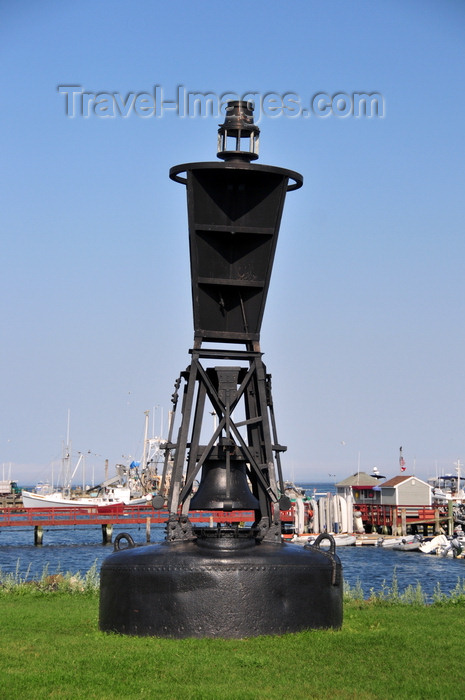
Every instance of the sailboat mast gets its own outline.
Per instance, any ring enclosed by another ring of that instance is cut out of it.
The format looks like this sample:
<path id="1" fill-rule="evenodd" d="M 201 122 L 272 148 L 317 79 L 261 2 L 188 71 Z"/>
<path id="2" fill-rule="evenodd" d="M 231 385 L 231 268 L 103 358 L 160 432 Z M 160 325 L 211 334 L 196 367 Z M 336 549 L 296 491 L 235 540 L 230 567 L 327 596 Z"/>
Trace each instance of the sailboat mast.
<path id="1" fill-rule="evenodd" d="M 461 463 L 459 458 L 458 457 L 456 465 L 457 477 L 457 494 L 459 494 L 461 487 L 461 483 L 460 485 L 461 479 Z"/>
<path id="2" fill-rule="evenodd" d="M 70 433 L 70 409 L 68 409 L 67 422 L 67 426 L 66 443 L 64 447 L 63 462 L 62 466 L 63 472 L 63 486 L 62 484 L 63 494 L 67 490 L 71 490 L 70 465 L 71 454 Z"/>
<path id="3" fill-rule="evenodd" d="M 141 471 L 143 474 L 147 464 L 148 437 L 149 417 L 150 411 L 145 411 L 145 420 L 144 439 L 143 454 L 142 458 Z"/>
<path id="4" fill-rule="evenodd" d="M 66 442 L 67 446 L 69 444 L 70 436 L 70 409 L 68 409 L 67 420 L 67 435 Z"/>

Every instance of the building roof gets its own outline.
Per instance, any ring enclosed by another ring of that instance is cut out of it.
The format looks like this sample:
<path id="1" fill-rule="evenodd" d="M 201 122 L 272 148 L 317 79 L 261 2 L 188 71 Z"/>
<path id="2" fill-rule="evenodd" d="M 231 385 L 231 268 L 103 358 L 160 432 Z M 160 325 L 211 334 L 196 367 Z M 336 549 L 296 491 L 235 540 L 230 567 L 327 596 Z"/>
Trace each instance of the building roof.
<path id="1" fill-rule="evenodd" d="M 406 475 L 402 474 L 404 475 L 399 475 L 390 479 L 382 484 L 382 488 L 387 487 L 395 488 L 402 483 L 410 479 L 413 479 L 428 486 L 430 485 L 425 482 L 414 475 Z"/>
<path id="2" fill-rule="evenodd" d="M 370 475 L 365 472 L 361 471 L 354 474 L 348 477 L 342 481 L 337 483 L 335 487 L 351 487 L 349 486 L 367 487 L 371 488 L 379 483 L 379 481 L 377 478 Z"/>
<path id="3" fill-rule="evenodd" d="M 411 477 L 407 475 L 399 475 L 397 476 L 392 478 L 383 483 L 383 486 L 391 487 L 395 487 L 402 483 Z"/>

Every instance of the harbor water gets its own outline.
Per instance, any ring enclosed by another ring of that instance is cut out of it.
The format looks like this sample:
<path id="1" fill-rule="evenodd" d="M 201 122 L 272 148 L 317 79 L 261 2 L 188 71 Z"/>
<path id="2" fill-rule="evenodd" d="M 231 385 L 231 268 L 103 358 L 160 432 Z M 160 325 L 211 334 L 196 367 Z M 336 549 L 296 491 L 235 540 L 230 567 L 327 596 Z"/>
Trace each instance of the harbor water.
<path id="1" fill-rule="evenodd" d="M 44 527 L 43 545 L 34 547 L 33 529 L 29 527 L 11 528 L 0 528 L 0 569 L 3 574 L 11 573 L 23 580 L 40 579 L 45 569 L 50 574 L 71 572 L 83 574 L 96 564 L 99 569 L 104 560 L 113 550 L 113 544 L 102 544 L 102 532 L 100 526 Z M 352 587 L 361 585 L 366 598 L 372 589 L 378 593 L 386 586 L 391 587 L 394 575 L 400 593 L 410 585 L 415 586 L 419 582 L 423 591 L 430 601 L 438 584 L 442 593 L 448 594 L 465 579 L 465 559 L 455 559 L 423 554 L 417 551 L 405 552 L 373 546 L 347 546 L 336 549 L 342 563 L 344 580 Z M 115 525 L 113 529 L 113 541 L 119 532 L 128 532 L 137 544 L 146 544 L 145 525 Z M 334 493 L 334 486 L 330 484 L 303 485 L 312 496 L 315 488 L 318 493 Z M 151 525 L 151 543 L 164 540 L 164 525 Z"/>

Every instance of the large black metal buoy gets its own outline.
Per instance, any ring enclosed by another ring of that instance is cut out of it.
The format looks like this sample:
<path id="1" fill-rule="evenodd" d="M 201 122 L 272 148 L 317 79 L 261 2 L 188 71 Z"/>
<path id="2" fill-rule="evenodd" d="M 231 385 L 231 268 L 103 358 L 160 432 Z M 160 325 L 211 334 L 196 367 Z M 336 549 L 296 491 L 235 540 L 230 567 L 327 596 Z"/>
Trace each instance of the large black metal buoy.
<path id="1" fill-rule="evenodd" d="M 117 536 L 114 550 L 101 567 L 100 629 L 142 636 L 235 638 L 319 628 L 339 628 L 342 624 L 342 569 L 331 535 L 321 535 L 313 545 L 302 546 L 282 542 L 280 511 L 290 509 L 282 478 L 281 453 L 286 449 L 277 439 L 271 384 L 260 350 L 260 331 L 286 192 L 302 187 L 302 175 L 289 170 L 252 163 L 258 156 L 259 129 L 253 122 L 253 106 L 240 100 L 228 103 L 225 122 L 218 129 L 218 155 L 223 162 L 183 164 L 170 169 L 170 178 L 187 186 L 194 328 L 194 344 L 191 363 L 176 382 L 160 493 L 153 500 L 154 508 L 166 508 L 168 521 L 165 542 L 138 547 L 127 533 Z M 216 526 L 193 526 L 194 514 L 200 512 Z M 182 385 L 181 424 L 174 430 L 176 410 Z M 212 413 L 214 417 L 213 433 L 205 439 Z M 329 550 L 319 546 L 323 540 L 329 540 Z"/>
<path id="2" fill-rule="evenodd" d="M 173 543 L 166 542 L 139 547 L 133 546 L 116 551 L 105 560 L 101 572 L 100 626 L 102 630 L 142 636 L 239 638 L 260 635 L 280 634 L 311 628 L 339 628 L 342 622 L 341 566 L 333 548 L 327 551 L 315 546 L 307 548 L 291 544 L 257 542 L 245 531 L 226 529 L 218 536 L 218 530 L 208 530 L 196 540 Z"/>

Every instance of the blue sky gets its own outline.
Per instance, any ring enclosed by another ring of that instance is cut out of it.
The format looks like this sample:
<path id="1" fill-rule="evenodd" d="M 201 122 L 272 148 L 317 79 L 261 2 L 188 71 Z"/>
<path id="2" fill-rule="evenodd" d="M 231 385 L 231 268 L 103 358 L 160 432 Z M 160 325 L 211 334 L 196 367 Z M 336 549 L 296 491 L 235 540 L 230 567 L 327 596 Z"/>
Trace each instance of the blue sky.
<path id="1" fill-rule="evenodd" d="M 262 115 L 260 162 L 302 172 L 305 186 L 287 197 L 260 343 L 272 376 L 279 441 L 289 447 L 283 461 L 285 476 L 310 481 L 343 478 L 359 468 L 395 476 L 401 444 L 409 471 L 423 477 L 448 470 L 458 458 L 465 462 L 464 386 L 464 113 L 465 6 L 459 1 L 317 2 L 238 1 L 232 5 L 215 2 L 86 1 L 3 2 L 0 10 L 2 182 L 0 211 L 2 275 L 0 464 L 24 485 L 50 477 L 52 461 L 59 459 L 70 410 L 73 452 L 85 452 L 98 480 L 106 457 L 112 467 L 129 456 L 140 457 L 145 410 L 154 410 L 157 432 L 170 407 L 173 382 L 188 363 L 193 338 L 185 190 L 167 178 L 171 165 L 216 159 L 217 116 L 139 116 L 133 109 L 127 117 L 66 116 L 65 97 L 56 87 L 78 84 L 87 93 L 138 94 L 163 89 L 164 99 L 174 99 L 178 85 L 188 92 L 296 95 L 307 108 L 316 94 L 378 93 L 384 97 L 384 117 Z"/>

